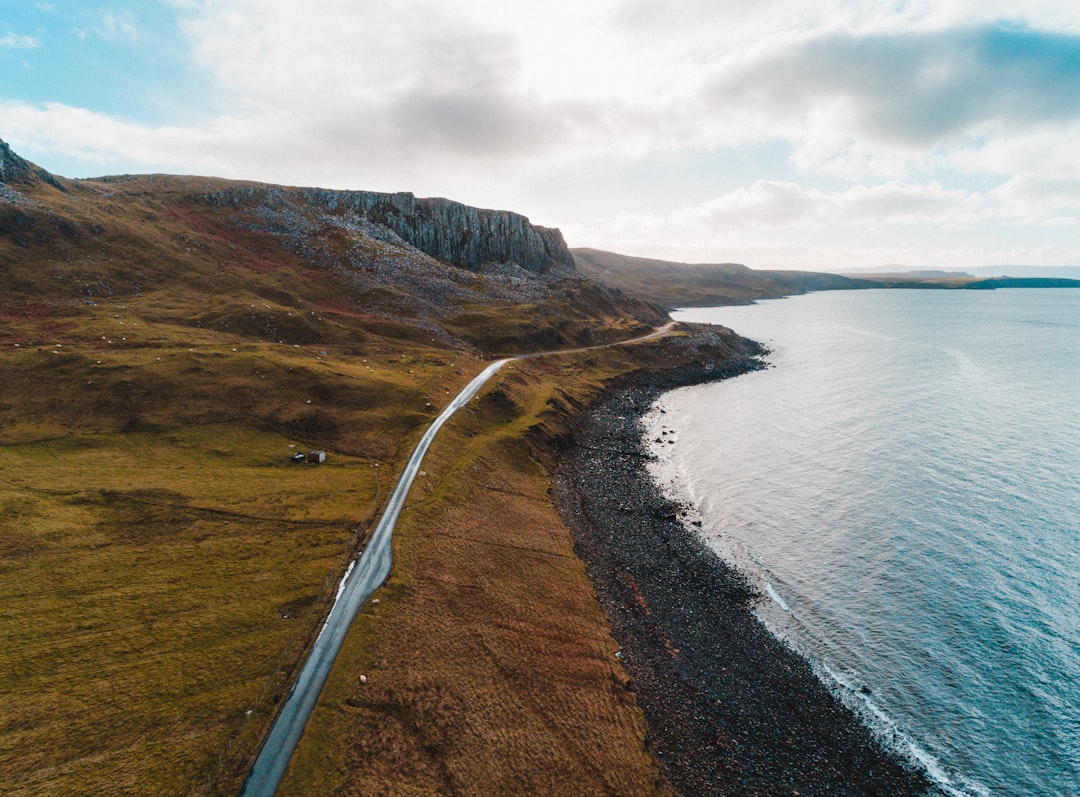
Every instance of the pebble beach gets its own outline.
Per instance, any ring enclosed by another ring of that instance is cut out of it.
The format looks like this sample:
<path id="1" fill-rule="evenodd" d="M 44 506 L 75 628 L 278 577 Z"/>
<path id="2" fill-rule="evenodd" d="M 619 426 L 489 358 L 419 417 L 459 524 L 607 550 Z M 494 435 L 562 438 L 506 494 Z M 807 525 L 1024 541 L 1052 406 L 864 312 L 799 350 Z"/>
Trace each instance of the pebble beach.
<path id="1" fill-rule="evenodd" d="M 611 393 L 577 422 L 572 440 L 561 453 L 551 492 L 611 622 L 620 657 L 647 722 L 649 749 L 662 765 L 671 784 L 683 795 L 815 795 L 837 797 L 844 795 L 935 795 L 929 780 L 882 747 L 869 730 L 818 679 L 807 662 L 768 632 L 752 611 L 757 597 L 741 574 L 724 563 L 683 518 L 687 510 L 664 497 L 645 467 L 649 455 L 643 445 L 641 419 L 662 391 L 726 375 L 712 367 L 640 375 L 633 384 Z"/>

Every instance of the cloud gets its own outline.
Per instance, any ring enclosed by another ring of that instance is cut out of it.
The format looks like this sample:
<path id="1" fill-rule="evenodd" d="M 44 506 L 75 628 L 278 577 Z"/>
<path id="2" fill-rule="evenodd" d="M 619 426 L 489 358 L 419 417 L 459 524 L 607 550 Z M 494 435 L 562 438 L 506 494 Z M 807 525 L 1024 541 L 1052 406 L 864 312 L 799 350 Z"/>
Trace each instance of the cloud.
<path id="1" fill-rule="evenodd" d="M 619 213 L 607 219 L 568 225 L 562 230 L 571 246 L 588 246 L 635 255 L 681 262 L 739 262 L 758 269 L 791 268 L 831 272 L 890 264 L 952 269 L 999 263 L 1076 265 L 1076 249 L 1068 242 L 1076 231 L 1065 226 L 1066 238 L 1054 239 L 1055 227 L 1046 227 L 1046 236 L 996 239 L 984 229 L 973 235 L 960 231 L 937 232 L 934 228 L 907 227 L 899 232 L 888 226 L 868 228 L 864 234 L 834 235 L 826 228 L 800 235 L 786 234 L 774 226 L 766 229 L 720 224 L 710 227 L 667 214 Z"/>
<path id="2" fill-rule="evenodd" d="M 951 168 L 969 174 L 993 174 L 1007 177 L 1014 174 L 1040 172 L 1053 176 L 1071 175 L 1080 177 L 1080 118 L 1070 124 L 1055 128 L 1030 128 L 1010 136 L 990 137 L 949 153 L 946 164 Z"/>
<path id="3" fill-rule="evenodd" d="M 943 187 L 939 184 L 913 185 L 894 182 L 871 186 L 858 185 L 841 192 L 828 193 L 804 187 L 796 183 L 758 180 L 748 187 L 734 190 L 696 207 L 680 209 L 673 214 L 673 219 L 681 226 L 696 226 L 715 229 L 732 228 L 770 229 L 799 227 L 810 228 L 831 225 L 873 225 L 934 223 L 939 224 L 964 225 L 979 221 L 986 210 L 986 201 L 977 194 Z"/>
<path id="4" fill-rule="evenodd" d="M 1080 118 L 1080 36 L 995 25 L 982 25 L 943 30 L 866 33 L 827 31 L 773 44 L 723 63 L 706 91 L 706 99 L 715 109 L 735 107 L 758 118 L 777 135 L 792 135 L 792 129 L 804 124 L 812 130 L 830 129 L 835 137 L 848 137 L 912 151 L 994 131 L 1014 131 L 1034 125 L 1061 125 Z"/>
<path id="5" fill-rule="evenodd" d="M 183 171 L 328 187 L 402 190 L 521 210 L 548 224 L 564 224 L 582 245 L 614 241 L 614 231 L 658 255 L 670 249 L 718 247 L 710 258 L 728 259 L 722 248 L 812 260 L 827 253 L 870 253 L 871 245 L 840 247 L 825 240 L 891 229 L 924 239 L 926 231 L 970 231 L 989 225 L 1064 230 L 1079 218 L 1080 154 L 1080 10 L 1056 0 L 1031 0 L 1023 5 L 1025 24 L 1000 22 L 1017 16 L 1015 0 L 905 0 L 884 13 L 879 0 L 821 0 L 812 4 L 765 0 L 749 5 L 739 0 L 551 0 L 543 4 L 516 4 L 498 0 L 409 0 L 363 4 L 341 0 L 164 0 L 180 29 L 191 72 L 206 83 L 189 95 L 209 98 L 197 119 L 188 103 L 169 126 L 38 99 L 0 103 L 4 137 L 37 153 L 60 152 L 89 164 L 84 171 Z M 90 38 L 152 36 L 150 17 L 98 14 Z"/>
<path id="6" fill-rule="evenodd" d="M 132 15 L 126 11 L 118 13 L 110 8 L 102 12 L 100 24 L 97 29 L 98 35 L 107 40 L 115 40 L 121 38 L 133 38 L 137 36 L 137 29 Z"/>
<path id="7" fill-rule="evenodd" d="M 149 128 L 86 109 L 55 103 L 46 103 L 39 106 L 10 101 L 0 103 L 0 116 L 4 121 L 5 137 L 14 142 L 33 142 L 29 149 L 20 148 L 21 154 L 44 150 L 102 166 L 101 174 L 115 169 L 115 164 L 125 164 L 125 169 L 168 170 L 179 173 L 229 174 L 229 164 L 221 155 L 221 145 L 234 135 L 223 122 L 208 130 L 178 127 Z"/>
<path id="8" fill-rule="evenodd" d="M 292 2 L 249 2 L 183 4 L 182 26 L 191 41 L 198 66 L 213 75 L 224 97 L 234 96 L 237 107 L 258 116 L 279 112 L 293 118 L 291 125 L 313 137 L 352 138 L 375 159 L 434 151 L 483 160 L 545 150 L 564 137 L 567 120 L 577 115 L 566 101 L 547 101 L 528 85 L 516 40 L 467 6 L 460 9 L 406 1 L 354 12 L 352 4 L 323 0 L 302 7 Z"/>
<path id="9" fill-rule="evenodd" d="M 141 34 L 134 15 L 128 10 L 117 11 L 109 8 L 99 11 L 95 11 L 92 15 L 92 25 L 74 27 L 72 32 L 81 41 L 92 39 L 99 39 L 106 42 L 113 43 L 124 41 L 130 42 L 138 39 Z M 45 8 L 44 11 L 52 11 L 52 8 Z"/>
<path id="10" fill-rule="evenodd" d="M 488 34 L 462 32 L 447 41 L 447 34 L 426 34 L 421 52 L 399 57 L 400 71 L 386 77 L 387 91 L 376 98 L 341 86 L 341 100 L 355 109 L 356 118 L 368 120 L 357 126 L 370 145 L 382 150 L 438 151 L 454 157 L 485 159 L 506 157 L 522 151 L 536 152 L 561 139 L 569 110 L 568 104 L 543 101 L 523 90 L 517 77 L 521 67 L 505 42 Z M 319 114 L 329 124 L 339 117 L 339 110 L 330 114 Z"/>
<path id="11" fill-rule="evenodd" d="M 824 0 L 812 7 L 767 0 L 749 9 L 732 0 L 677 0 L 663 7 L 640 0 L 600 0 L 588 4 L 559 0 L 537 7 L 482 0 L 447 5 L 418 0 L 372 5 L 361 12 L 348 0 L 311 0 L 302 6 L 288 0 L 170 0 L 191 47 L 192 62 L 216 85 L 218 106 L 256 126 L 273 120 L 277 137 L 291 136 L 296 149 L 326 152 L 336 146 L 377 168 L 393 160 L 405 165 L 456 169 L 462 157 L 478 168 L 519 168 L 540 158 L 559 165 L 611 154 L 631 160 L 670 150 L 731 148 L 768 139 L 791 142 L 792 164 L 803 174 L 821 173 L 857 182 L 868 177 L 903 179 L 948 148 L 967 148 L 979 137 L 1006 135 L 1039 124 L 1062 124 L 1077 116 L 1080 103 L 1080 36 L 989 24 L 955 27 L 953 20 L 978 8 L 967 2 L 909 2 L 901 13 L 882 19 L 879 3 Z"/>
<path id="12" fill-rule="evenodd" d="M 9 33 L 0 37 L 0 48 L 25 49 L 33 49 L 41 46 L 40 40 L 32 36 Z"/>
<path id="13" fill-rule="evenodd" d="M 615 212 L 566 226 L 564 232 L 571 243 L 685 262 L 737 261 L 759 268 L 791 267 L 830 271 L 843 267 L 901 263 L 950 267 L 1007 262 L 1065 265 L 1076 264 L 1075 230 L 1080 224 L 1080 179 L 1047 180 L 1020 174 L 983 192 L 945 186 L 934 180 L 922 184 L 890 181 L 825 191 L 792 181 L 758 180 L 705 201 L 666 211 Z"/>

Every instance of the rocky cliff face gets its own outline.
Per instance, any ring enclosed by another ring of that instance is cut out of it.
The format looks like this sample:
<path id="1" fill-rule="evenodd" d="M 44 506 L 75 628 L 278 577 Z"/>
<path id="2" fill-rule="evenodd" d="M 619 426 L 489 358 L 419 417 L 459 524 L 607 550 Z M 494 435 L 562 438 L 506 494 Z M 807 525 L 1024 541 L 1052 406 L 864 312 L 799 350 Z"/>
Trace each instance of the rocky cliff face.
<path id="1" fill-rule="evenodd" d="M 231 205 L 237 208 L 259 203 L 306 205 L 320 215 L 327 214 L 338 217 L 346 223 L 359 220 L 386 229 L 411 246 L 446 263 L 476 272 L 488 264 L 513 264 L 533 273 L 544 274 L 554 270 L 572 272 L 575 268 L 574 259 L 559 230 L 531 224 L 525 216 L 507 211 L 480 209 L 442 198 L 420 199 L 408 192 L 392 193 L 298 189 L 248 185 L 232 187 L 203 197 L 204 201 L 217 206 Z M 67 190 L 53 175 L 20 157 L 0 139 L 0 197 L 12 204 L 24 199 L 14 186 L 31 186 L 41 181 L 61 191 Z"/>
<path id="2" fill-rule="evenodd" d="M 389 193 L 303 189 L 288 192 L 292 201 L 300 200 L 318 210 L 337 216 L 356 217 L 388 229 L 405 242 L 427 254 L 453 265 L 474 271 L 489 263 L 514 264 L 534 273 L 546 273 L 552 270 L 574 271 L 574 260 L 559 230 L 531 224 L 528 218 L 514 212 L 480 209 L 441 198 L 419 199 L 409 192 Z M 253 201 L 264 201 L 268 193 L 279 189 L 249 187 L 231 189 L 206 196 L 205 200 L 214 205 L 231 205 L 239 207 Z"/>

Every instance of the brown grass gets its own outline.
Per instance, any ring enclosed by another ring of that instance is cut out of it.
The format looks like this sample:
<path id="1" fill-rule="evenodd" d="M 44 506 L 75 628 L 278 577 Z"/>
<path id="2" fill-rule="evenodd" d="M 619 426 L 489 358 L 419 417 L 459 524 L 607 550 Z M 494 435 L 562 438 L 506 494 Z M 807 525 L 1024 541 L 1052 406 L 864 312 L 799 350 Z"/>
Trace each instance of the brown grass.
<path id="1" fill-rule="evenodd" d="M 353 504 L 369 505 L 375 487 L 368 463 L 340 456 L 328 467 L 309 469 L 285 462 L 286 439 L 241 428 L 217 427 L 63 439 L 5 446 L 0 451 L 0 466 L 8 477 L 0 495 L 0 545 L 2 549 L 0 683 L 0 758 L 5 794 L 181 793 L 217 773 L 218 757 L 227 751 L 249 714 L 263 715 L 279 689 L 278 670 L 297 656 L 325 598 L 325 582 L 357 540 L 360 525 L 346 513 Z"/>
<path id="2" fill-rule="evenodd" d="M 492 387 L 454 420 L 436 444 L 397 531 L 393 577 L 356 622 L 279 793 L 285 795 L 357 794 L 669 794 L 655 762 L 644 751 L 644 723 L 617 657 L 609 627 L 563 524 L 547 498 L 547 476 L 525 441 L 529 429 L 542 419 L 559 424 L 548 407 L 557 390 L 585 401 L 622 368 L 626 355 L 613 353 L 538 360 L 509 367 Z"/>
<path id="3" fill-rule="evenodd" d="M 430 419 L 483 364 L 477 349 L 515 351 L 612 339 L 640 329 L 641 308 L 577 280 L 541 307 L 486 299 L 477 276 L 476 304 L 447 310 L 443 337 L 408 321 L 408 292 L 391 286 L 366 293 L 347 287 L 265 235 L 234 225 L 227 209 L 209 208 L 191 198 L 227 184 L 201 178 L 142 177 L 105 183 L 64 181 L 68 194 L 43 186 L 28 191 L 45 209 L 0 213 L 0 596 L 0 794 L 234 794 L 351 555 L 356 552 L 402 463 Z M 547 401 L 585 400 L 610 376 L 637 366 L 630 353 L 517 366 L 447 429 L 403 519 L 395 577 L 361 619 L 297 762 L 313 794 L 335 781 L 354 789 L 350 767 L 361 764 L 394 792 L 504 790 L 650 792 L 658 775 L 641 747 L 642 726 L 584 572 L 545 496 L 545 476 L 524 441 L 534 423 L 559 425 Z M 311 468 L 286 461 L 290 452 L 315 447 L 330 451 L 328 464 Z M 366 728 L 355 746 L 332 735 L 345 726 Z M 357 689 L 356 674 L 371 672 L 370 689 Z"/>
<path id="4" fill-rule="evenodd" d="M 145 296 L 129 303 L 77 307 L 65 313 L 28 313 L 0 346 L 4 391 L 0 398 L 0 486 L 0 639 L 0 792 L 13 795 L 230 793 L 236 770 L 256 745 L 318 624 L 348 557 L 356 550 L 401 461 L 427 422 L 479 365 L 453 352 L 373 338 L 362 345 L 321 344 L 299 347 L 251 340 L 168 322 L 170 297 Z M 330 449 L 329 463 L 318 467 L 294 465 L 287 456 L 316 445 Z"/>
<path id="5" fill-rule="evenodd" d="M 739 304 L 819 290 L 840 290 L 877 287 L 874 282 L 825 273 L 752 269 L 737 263 L 682 263 L 635 257 L 592 249 L 574 249 L 573 253 L 579 272 L 591 278 L 618 288 L 628 295 L 643 298 L 666 307 L 707 306 Z"/>

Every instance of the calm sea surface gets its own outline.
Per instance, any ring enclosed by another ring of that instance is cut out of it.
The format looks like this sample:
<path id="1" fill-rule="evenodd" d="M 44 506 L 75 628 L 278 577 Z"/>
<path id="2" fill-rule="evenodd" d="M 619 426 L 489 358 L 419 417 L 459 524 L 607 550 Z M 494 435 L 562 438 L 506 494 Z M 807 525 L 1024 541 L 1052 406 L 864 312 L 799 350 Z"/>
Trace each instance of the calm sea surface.
<path id="1" fill-rule="evenodd" d="M 653 473 L 670 492 L 696 506 L 703 532 L 722 555 L 745 569 L 762 591 L 761 615 L 769 626 L 807 656 L 829 684 L 897 749 L 928 771 L 949 793 L 961 795 L 1080 795 L 1080 290 L 1001 290 L 997 291 L 868 291 L 819 293 L 743 307 L 680 311 L 677 319 L 722 324 L 772 347 L 772 369 L 716 384 L 683 389 L 663 397 L 649 420 L 648 440 L 659 458 Z"/>

